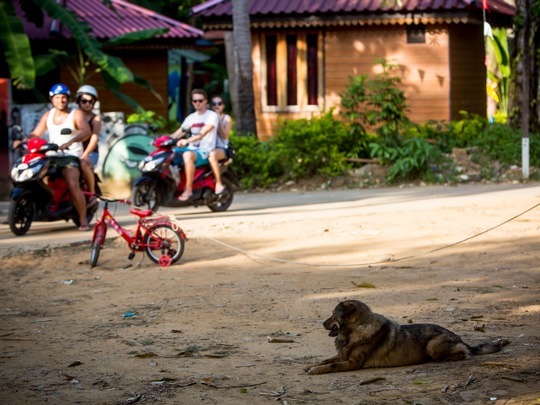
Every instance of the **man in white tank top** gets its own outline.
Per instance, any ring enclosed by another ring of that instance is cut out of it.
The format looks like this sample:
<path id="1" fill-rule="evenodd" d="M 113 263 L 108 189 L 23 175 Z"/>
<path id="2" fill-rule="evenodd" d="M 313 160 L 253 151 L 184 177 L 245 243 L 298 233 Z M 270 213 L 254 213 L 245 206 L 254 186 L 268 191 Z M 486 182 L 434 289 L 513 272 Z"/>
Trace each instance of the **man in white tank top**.
<path id="1" fill-rule="evenodd" d="M 68 87 L 62 84 L 56 84 L 51 89 L 49 93 L 50 98 L 53 108 L 43 114 L 35 129 L 29 134 L 29 138 L 36 137 L 42 137 L 46 130 L 49 132 L 49 142 L 61 146 L 70 141 L 78 135 L 86 134 L 90 138 L 91 132 L 89 124 L 84 118 L 82 111 L 75 109 L 72 110 L 68 105 L 70 93 Z M 62 174 L 72 195 L 73 203 L 79 215 L 80 224 L 79 231 L 89 231 L 89 227 L 86 215 L 86 201 L 79 184 L 80 178 L 80 163 L 78 158 L 83 152 L 83 147 L 81 142 L 74 142 L 65 150 L 69 155 L 73 156 L 73 159 L 65 159 L 61 166 Z"/>

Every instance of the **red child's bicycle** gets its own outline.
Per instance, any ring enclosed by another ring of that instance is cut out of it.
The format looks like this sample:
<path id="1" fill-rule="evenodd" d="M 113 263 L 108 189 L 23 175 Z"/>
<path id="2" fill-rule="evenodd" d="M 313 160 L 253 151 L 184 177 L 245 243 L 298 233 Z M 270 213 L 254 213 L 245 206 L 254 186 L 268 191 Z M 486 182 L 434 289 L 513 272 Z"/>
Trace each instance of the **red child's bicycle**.
<path id="1" fill-rule="evenodd" d="M 154 218 L 146 218 L 153 214 L 152 210 L 142 210 L 138 208 L 131 208 L 130 213 L 138 217 L 137 229 L 133 230 L 123 228 L 115 219 L 108 208 L 109 203 L 123 203 L 131 205 L 130 201 L 126 199 L 110 199 L 99 197 L 104 203 L 102 217 L 95 223 L 92 239 L 92 247 L 90 264 L 92 268 L 96 266 L 99 258 L 100 251 L 104 245 L 108 224 L 127 242 L 131 251 L 128 259 L 132 260 L 137 252 L 145 252 L 152 261 L 162 266 L 168 266 L 178 261 L 183 254 L 186 237 L 182 229 L 170 217 L 162 216 Z"/>

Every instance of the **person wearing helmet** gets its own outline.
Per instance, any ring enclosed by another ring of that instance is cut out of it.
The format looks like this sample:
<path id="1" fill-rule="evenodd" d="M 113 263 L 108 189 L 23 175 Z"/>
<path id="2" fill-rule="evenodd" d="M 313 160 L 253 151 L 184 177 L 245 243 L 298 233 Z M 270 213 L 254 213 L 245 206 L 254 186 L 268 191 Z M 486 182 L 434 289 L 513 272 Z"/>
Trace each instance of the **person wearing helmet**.
<path id="1" fill-rule="evenodd" d="M 79 182 L 81 173 L 79 157 L 83 152 L 83 145 L 78 139 L 86 139 L 90 137 L 91 131 L 89 124 L 85 121 L 83 113 L 78 109 L 71 109 L 68 104 L 71 93 L 66 85 L 59 83 L 51 87 L 49 95 L 53 108 L 43 114 L 34 130 L 30 132 L 29 138 L 40 137 L 47 131 L 49 135 L 49 142 L 59 145 L 61 149 L 65 149 L 67 157 L 59 162 L 59 166 L 62 170 L 62 174 L 72 195 L 74 205 L 79 215 L 80 226 L 79 231 L 89 231 L 89 227 L 86 215 L 86 201 Z M 76 137 L 77 141 L 72 142 Z"/>
<path id="2" fill-rule="evenodd" d="M 90 194 L 89 206 L 95 205 L 97 202 L 95 195 L 95 181 L 93 169 L 97 163 L 99 157 L 97 148 L 102 125 L 101 116 L 93 112 L 94 105 L 98 98 L 97 90 L 93 86 L 87 85 L 83 85 L 77 91 L 75 100 L 83 114 L 84 120 L 89 124 L 91 131 L 91 135 L 87 140 L 83 140 L 83 152 L 80 156 L 82 175 L 88 187 Z M 84 134 L 80 134 L 69 142 L 78 142 Z"/>

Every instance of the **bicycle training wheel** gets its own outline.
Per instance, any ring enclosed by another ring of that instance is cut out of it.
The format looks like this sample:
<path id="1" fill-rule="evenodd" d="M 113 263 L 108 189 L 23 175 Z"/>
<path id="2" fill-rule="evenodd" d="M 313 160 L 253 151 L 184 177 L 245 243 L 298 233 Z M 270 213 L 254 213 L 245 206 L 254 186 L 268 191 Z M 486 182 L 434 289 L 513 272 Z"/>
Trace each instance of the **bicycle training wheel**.
<path id="1" fill-rule="evenodd" d="M 170 258 L 170 264 L 176 263 L 181 257 L 183 255 L 185 242 L 179 231 L 175 231 L 170 224 L 159 224 L 150 229 L 144 238 L 144 243 L 146 247 L 146 252 L 149 258 L 155 263 L 160 264 L 160 258 L 165 255 Z"/>

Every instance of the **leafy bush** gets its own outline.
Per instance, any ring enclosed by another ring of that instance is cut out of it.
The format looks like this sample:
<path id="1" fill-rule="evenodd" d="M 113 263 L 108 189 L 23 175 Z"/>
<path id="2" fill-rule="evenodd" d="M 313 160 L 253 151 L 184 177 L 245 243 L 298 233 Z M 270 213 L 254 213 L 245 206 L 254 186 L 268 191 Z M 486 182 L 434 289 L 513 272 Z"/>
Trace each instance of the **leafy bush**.
<path id="1" fill-rule="evenodd" d="M 163 116 L 157 115 L 154 111 L 146 110 L 144 112 L 138 113 L 133 113 L 129 115 L 126 120 L 126 123 L 131 124 L 147 124 L 150 130 L 154 131 L 161 132 L 168 129 L 167 120 Z"/>
<path id="2" fill-rule="evenodd" d="M 349 168 L 346 158 L 347 152 L 351 150 L 354 146 L 352 133 L 346 125 L 333 117 L 332 110 L 323 115 L 309 119 L 290 120 L 281 122 L 278 128 L 278 135 L 272 141 L 278 149 L 288 178 L 295 180 L 309 176 L 320 175 L 330 177 L 343 174 L 345 170 Z"/>
<path id="3" fill-rule="evenodd" d="M 239 177 L 240 182 L 243 188 L 250 189 L 261 187 L 266 188 L 283 176 L 284 171 L 285 172 L 279 152 L 273 142 L 264 142 L 259 140 L 253 136 L 237 136 L 233 130 L 230 135 L 230 139 L 235 148 L 236 154 L 234 161 L 234 167 Z"/>
<path id="4" fill-rule="evenodd" d="M 356 128 L 356 132 L 366 132 L 366 127 L 373 128 L 382 142 L 394 147 L 401 145 L 401 132 L 409 123 L 406 113 L 407 107 L 405 93 L 397 87 L 401 81 L 401 77 L 391 74 L 399 66 L 380 58 L 376 63 L 381 65 L 382 72 L 371 78 L 366 75 L 354 76 L 349 78 L 349 83 L 341 95 L 341 103 L 343 110 L 342 115 L 348 118 L 352 126 Z"/>
<path id="5" fill-rule="evenodd" d="M 508 165 L 521 165 L 522 155 L 522 134 L 506 125 L 500 124 L 492 124 L 487 126 L 485 130 L 471 144 L 476 146 L 492 159 Z M 537 167 L 540 163 L 540 150 L 538 140 L 538 135 L 531 134 L 529 139 L 530 141 L 530 164 Z"/>
<path id="6" fill-rule="evenodd" d="M 404 141 L 401 147 L 391 147 L 387 145 L 374 143 L 370 144 L 372 152 L 372 156 L 377 158 L 383 163 L 392 165 L 387 175 L 387 180 L 391 183 L 399 180 L 412 179 L 422 177 L 430 171 L 430 164 L 434 164 L 440 160 L 442 156 L 439 150 L 429 143 L 420 138 L 411 138 Z"/>

